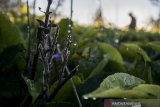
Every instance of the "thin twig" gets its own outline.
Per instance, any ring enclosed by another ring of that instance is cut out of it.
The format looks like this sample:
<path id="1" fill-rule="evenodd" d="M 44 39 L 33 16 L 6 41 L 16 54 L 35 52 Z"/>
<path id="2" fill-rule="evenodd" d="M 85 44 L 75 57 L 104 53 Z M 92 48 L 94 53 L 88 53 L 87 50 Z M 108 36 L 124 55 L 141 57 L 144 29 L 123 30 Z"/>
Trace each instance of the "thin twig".
<path id="1" fill-rule="evenodd" d="M 45 15 L 45 23 L 44 27 L 47 28 L 49 20 L 49 13 L 51 12 L 49 12 L 51 4 L 52 4 L 52 0 L 48 0 L 48 3 Z"/>
<path id="2" fill-rule="evenodd" d="M 71 78 L 72 78 L 72 76 L 76 73 L 76 69 L 80 66 L 76 66 L 71 72 L 70 75 L 69 75 L 59 84 L 58 85 L 52 94 L 51 94 L 49 99 L 48 100 L 49 103 L 52 99 L 54 99 L 57 94 L 66 82 Z"/>
<path id="3" fill-rule="evenodd" d="M 37 0 L 34 0 L 33 5 L 33 13 L 32 22 L 32 26 L 36 25 L 35 24 L 35 11 L 36 13 L 35 9 L 36 11 L 36 6 Z"/>
<path id="4" fill-rule="evenodd" d="M 76 87 L 72 78 L 70 78 L 70 81 L 75 94 L 77 100 L 79 105 L 79 107 L 82 107 L 82 104 L 77 91 Z M 61 57 L 62 63 L 64 61 L 64 57 L 62 56 L 61 51 L 59 47 L 60 46 L 57 46 L 57 50 L 60 55 L 61 53 Z M 65 66 L 65 70 L 67 71 L 67 75 L 70 75 L 70 72 L 67 66 Z"/>

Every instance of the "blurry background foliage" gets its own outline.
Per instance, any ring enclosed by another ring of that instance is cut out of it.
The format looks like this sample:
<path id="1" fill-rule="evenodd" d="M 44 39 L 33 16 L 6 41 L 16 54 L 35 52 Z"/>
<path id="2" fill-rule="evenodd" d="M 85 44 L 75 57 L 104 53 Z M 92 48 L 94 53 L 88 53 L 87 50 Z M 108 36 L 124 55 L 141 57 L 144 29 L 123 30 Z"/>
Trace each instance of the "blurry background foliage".
<path id="1" fill-rule="evenodd" d="M 113 26 L 104 26 L 101 8 L 98 8 L 95 16 L 93 25 L 85 26 L 79 25 L 73 21 L 73 33 L 70 58 L 68 65 L 69 69 L 73 69 L 77 65 L 79 65 L 79 70 L 73 78 L 74 82 L 75 82 L 84 107 L 99 107 L 99 104 L 103 102 L 102 98 L 112 98 L 110 97 L 119 98 L 160 98 L 159 92 L 160 86 L 160 45 L 159 24 L 159 19 L 153 20 L 152 19 L 151 24 L 156 24 L 157 29 L 153 32 L 148 32 L 144 30 L 125 30 L 113 28 Z M 25 79 L 22 75 L 25 68 L 25 57 L 27 53 L 27 45 L 28 41 L 27 30 L 27 7 L 25 3 L 20 0 L 0 0 L 0 106 L 4 105 L 9 106 L 11 104 L 18 107 L 21 103 L 27 91 L 29 91 L 34 101 L 34 99 L 38 96 L 42 81 L 41 80 L 41 73 L 42 69 L 40 60 L 37 64 L 41 65 L 37 68 L 38 73 L 34 84 L 30 81 L 24 81 Z M 56 107 L 66 106 L 73 107 L 78 107 L 73 90 L 69 82 L 67 82 L 57 95 L 55 99 L 56 103 L 54 101 L 45 105 L 47 107 L 54 105 Z M 32 59 L 35 52 L 37 26 L 38 25 L 35 19 L 44 19 L 44 16 L 37 16 L 32 12 L 30 13 L 31 47 L 31 57 Z M 58 23 L 60 27 L 59 37 L 58 41 L 63 49 L 67 35 L 69 19 L 67 18 L 62 18 Z M 57 83 L 57 78 L 59 66 L 59 61 L 54 60 L 55 66 L 52 70 L 52 74 L 50 78 L 52 78 L 50 92 L 52 93 Z M 55 19 L 61 14 L 57 11 L 53 15 Z M 91 100 L 93 99 L 86 100 L 81 97 L 88 98 L 99 98 L 96 100 Z M 56 6 L 63 6 L 63 0 L 62 0 L 60 4 Z M 29 7 L 34 9 L 34 6 Z M 158 0 L 154 2 L 160 2 Z"/>

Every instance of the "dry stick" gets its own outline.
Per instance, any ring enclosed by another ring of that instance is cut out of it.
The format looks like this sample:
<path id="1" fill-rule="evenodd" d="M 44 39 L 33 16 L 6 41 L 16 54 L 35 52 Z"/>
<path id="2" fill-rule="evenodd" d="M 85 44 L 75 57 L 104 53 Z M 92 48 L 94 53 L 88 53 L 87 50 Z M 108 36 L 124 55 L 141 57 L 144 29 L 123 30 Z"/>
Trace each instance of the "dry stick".
<path id="1" fill-rule="evenodd" d="M 48 0 L 48 4 L 45 15 L 45 23 L 44 27 L 47 28 L 49 20 L 49 16 L 50 14 L 49 13 L 50 7 L 52 3 L 52 0 Z"/>
<path id="2" fill-rule="evenodd" d="M 70 81 L 74 91 L 76 97 L 79 105 L 79 107 L 82 107 L 82 104 L 79 97 L 76 87 L 72 78 L 70 78 Z M 61 54 L 61 58 L 62 62 L 64 61 L 64 58 L 62 54 L 61 53 L 61 51 L 59 47 L 60 46 L 57 46 L 57 50 L 59 54 Z M 66 70 L 68 75 L 70 75 L 70 72 L 67 66 L 65 64 L 65 68 Z"/>
<path id="3" fill-rule="evenodd" d="M 33 80 L 35 76 L 35 73 L 37 65 L 39 54 L 38 46 L 39 44 L 38 42 L 37 46 L 36 53 L 34 56 L 32 69 L 31 78 Z M 44 28 L 47 28 L 49 20 L 49 14 L 50 6 L 52 2 L 52 0 L 48 0 L 48 4 L 45 14 L 45 19 Z M 38 36 L 41 34 L 36 35 Z M 38 37 L 38 39 L 39 39 L 39 38 Z"/>

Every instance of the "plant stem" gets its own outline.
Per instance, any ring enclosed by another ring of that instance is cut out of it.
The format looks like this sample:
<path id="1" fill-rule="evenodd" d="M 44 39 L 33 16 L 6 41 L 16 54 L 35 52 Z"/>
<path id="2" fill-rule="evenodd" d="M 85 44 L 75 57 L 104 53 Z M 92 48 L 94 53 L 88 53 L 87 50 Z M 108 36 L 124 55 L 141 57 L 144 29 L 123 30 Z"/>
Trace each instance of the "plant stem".
<path id="1" fill-rule="evenodd" d="M 34 0 L 33 5 L 33 13 L 32 22 L 32 26 L 35 26 L 35 22 L 34 24 L 35 20 L 35 14 L 36 10 L 35 12 L 36 8 L 36 4 L 37 0 Z"/>
<path id="2" fill-rule="evenodd" d="M 26 5 L 27 3 L 27 30 L 28 42 L 28 46 L 26 58 L 26 65 L 24 75 L 28 75 L 29 69 L 28 70 L 29 67 L 30 59 L 31 55 L 30 57 L 31 53 L 31 43 L 30 30 L 30 22 L 29 9 L 29 4 L 28 0 L 27 0 Z"/>
<path id="3" fill-rule="evenodd" d="M 50 11 L 49 13 L 50 7 L 51 3 L 52 5 L 52 0 L 48 0 L 48 3 L 45 15 L 45 23 L 44 27 L 47 28 L 49 20 L 49 15 Z"/>
<path id="4" fill-rule="evenodd" d="M 72 70 L 70 74 L 71 75 L 69 75 L 59 84 L 58 85 L 52 94 L 51 93 L 49 100 L 48 98 L 48 102 L 49 102 L 56 97 L 57 94 L 63 86 L 68 80 L 72 78 L 72 77 L 76 72 L 77 67 L 78 69 L 78 66 Z"/>
<path id="5" fill-rule="evenodd" d="M 83 107 L 79 96 L 77 91 L 76 87 L 72 78 L 70 78 L 70 82 L 74 91 L 77 101 L 78 101 L 79 107 Z M 66 69 L 68 75 L 70 75 L 70 72 L 67 66 L 65 66 L 65 70 Z"/>
<path id="6" fill-rule="evenodd" d="M 76 87 L 72 78 L 70 78 L 70 82 L 74 91 L 75 95 L 79 105 L 79 107 L 82 107 L 82 104 L 79 97 Z M 67 66 L 65 66 L 66 72 L 67 70 L 67 75 L 70 75 L 70 72 Z M 58 53 L 62 54 L 61 53 L 61 51 L 58 45 L 57 48 Z M 64 61 L 64 57 L 61 55 L 62 63 Z"/>

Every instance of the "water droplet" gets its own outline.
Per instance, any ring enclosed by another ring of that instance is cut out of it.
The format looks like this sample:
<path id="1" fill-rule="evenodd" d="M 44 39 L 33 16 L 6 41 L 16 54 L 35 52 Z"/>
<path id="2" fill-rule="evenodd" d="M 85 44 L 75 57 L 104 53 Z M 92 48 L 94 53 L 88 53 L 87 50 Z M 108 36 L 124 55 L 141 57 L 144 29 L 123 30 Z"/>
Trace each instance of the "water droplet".
<path id="1" fill-rule="evenodd" d="M 119 39 L 115 39 L 115 43 L 119 44 L 117 43 L 119 43 Z"/>
<path id="2" fill-rule="evenodd" d="M 123 98 L 126 100 L 128 98 Z"/>
<path id="3" fill-rule="evenodd" d="M 71 24 L 69 24 L 69 27 L 71 27 Z"/>
<path id="4" fill-rule="evenodd" d="M 67 51 L 67 54 L 70 54 L 70 51 Z"/>
<path id="5" fill-rule="evenodd" d="M 28 78 L 26 81 L 27 82 L 29 82 Z"/>
<path id="6" fill-rule="evenodd" d="M 94 97 L 91 99 L 96 100 L 96 98 Z"/>
<path id="7" fill-rule="evenodd" d="M 70 38 L 73 36 L 69 35 L 69 39 Z"/>
<path id="8" fill-rule="evenodd" d="M 76 70 L 77 71 L 79 71 L 78 67 Z"/>
<path id="9" fill-rule="evenodd" d="M 60 47 L 60 44 L 57 44 L 57 47 Z"/>
<path id="10" fill-rule="evenodd" d="M 75 46 L 77 46 L 77 43 L 72 44 Z"/>
<path id="11" fill-rule="evenodd" d="M 138 48 L 139 51 L 142 49 Z"/>
<path id="12" fill-rule="evenodd" d="M 83 97 L 86 101 L 88 98 L 89 97 L 83 96 Z"/>
<path id="13" fill-rule="evenodd" d="M 129 49 L 130 48 L 126 48 L 127 52 Z"/>
<path id="14" fill-rule="evenodd" d="M 68 34 L 69 33 L 72 31 L 68 30 Z"/>

